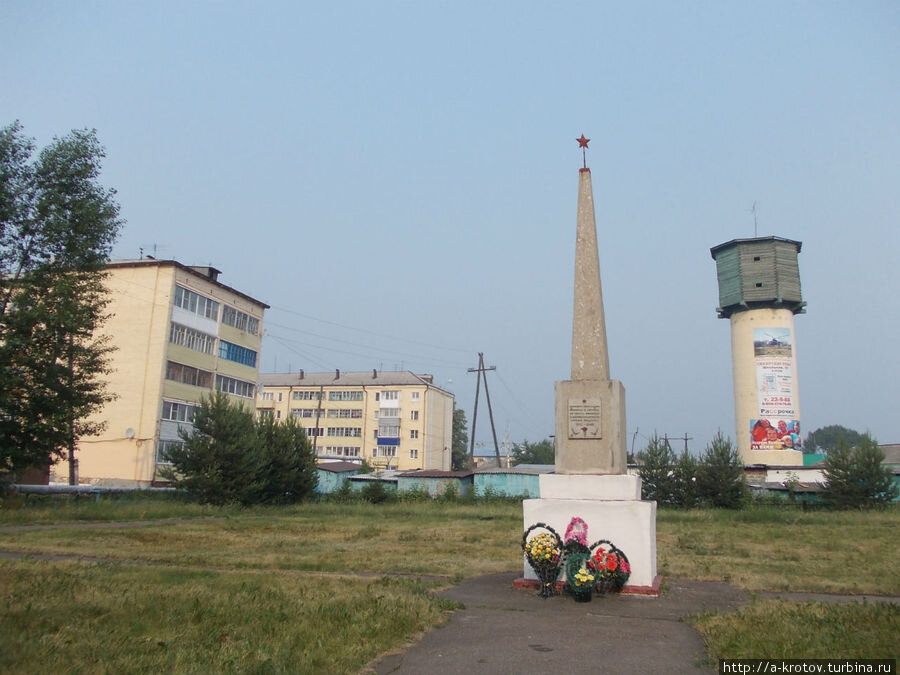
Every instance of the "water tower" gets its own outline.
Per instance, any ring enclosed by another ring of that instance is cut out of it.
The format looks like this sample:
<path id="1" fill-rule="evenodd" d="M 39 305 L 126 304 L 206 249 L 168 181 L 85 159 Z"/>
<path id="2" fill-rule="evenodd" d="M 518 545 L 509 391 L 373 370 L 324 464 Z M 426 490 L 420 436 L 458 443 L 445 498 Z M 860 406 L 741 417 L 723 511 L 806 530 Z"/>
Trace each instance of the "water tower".
<path id="1" fill-rule="evenodd" d="M 794 315 L 805 311 L 805 303 L 802 299 L 798 260 L 801 242 L 774 236 L 733 240 L 714 247 L 709 251 L 716 262 L 719 293 L 718 317 L 730 319 L 731 325 L 735 418 L 738 449 L 744 464 L 794 465 L 803 466 L 797 369 L 797 348 L 794 331 Z"/>

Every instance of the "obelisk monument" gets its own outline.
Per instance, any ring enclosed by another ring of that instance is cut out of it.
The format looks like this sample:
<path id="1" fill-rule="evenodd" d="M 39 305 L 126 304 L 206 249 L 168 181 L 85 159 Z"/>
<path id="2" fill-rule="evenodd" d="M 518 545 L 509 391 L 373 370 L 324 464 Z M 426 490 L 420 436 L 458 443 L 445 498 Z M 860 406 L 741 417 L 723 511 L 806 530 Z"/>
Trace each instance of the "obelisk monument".
<path id="1" fill-rule="evenodd" d="M 621 382 L 610 379 L 609 362 L 590 169 L 585 164 L 579 171 L 578 204 L 577 209 L 571 368 L 571 380 L 556 382 L 555 392 L 556 474 L 623 474 L 627 471 L 625 400 L 625 391 Z M 589 141 L 583 134 L 578 141 L 584 152 Z"/>
<path id="2" fill-rule="evenodd" d="M 583 153 L 583 166 L 579 171 L 571 367 L 571 379 L 555 383 L 555 420 L 556 442 L 555 473 L 539 476 L 540 498 L 523 500 L 524 528 L 542 522 L 562 534 L 573 517 L 578 517 L 588 524 L 588 541 L 608 540 L 625 552 L 631 564 L 631 576 L 623 592 L 657 595 L 659 591 L 659 579 L 656 572 L 656 502 L 641 501 L 641 479 L 627 473 L 625 395 L 622 382 L 611 380 L 600 275 L 598 243 L 590 171 L 586 165 L 587 138 L 582 134 L 578 141 Z M 523 583 L 529 583 L 537 577 L 525 561 Z"/>

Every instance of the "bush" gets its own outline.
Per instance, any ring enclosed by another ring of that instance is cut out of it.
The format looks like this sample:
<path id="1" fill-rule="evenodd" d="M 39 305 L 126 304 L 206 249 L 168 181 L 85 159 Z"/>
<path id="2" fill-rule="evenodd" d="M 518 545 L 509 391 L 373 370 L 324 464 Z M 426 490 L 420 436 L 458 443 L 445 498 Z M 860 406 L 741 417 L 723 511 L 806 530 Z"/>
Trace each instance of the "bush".
<path id="1" fill-rule="evenodd" d="M 373 480 L 368 482 L 361 490 L 362 498 L 370 503 L 377 504 L 393 501 L 395 495 L 393 490 L 386 488 L 383 482 L 379 480 Z"/>
<path id="2" fill-rule="evenodd" d="M 826 458 L 823 472 L 826 483 L 824 491 L 826 502 L 833 507 L 841 509 L 860 508 L 871 508 L 889 503 L 897 497 L 898 492 L 893 480 L 892 472 L 882 464 L 885 457 L 877 442 L 868 434 L 864 434 L 853 449 L 843 438 L 838 443 L 837 448 L 830 452 Z"/>

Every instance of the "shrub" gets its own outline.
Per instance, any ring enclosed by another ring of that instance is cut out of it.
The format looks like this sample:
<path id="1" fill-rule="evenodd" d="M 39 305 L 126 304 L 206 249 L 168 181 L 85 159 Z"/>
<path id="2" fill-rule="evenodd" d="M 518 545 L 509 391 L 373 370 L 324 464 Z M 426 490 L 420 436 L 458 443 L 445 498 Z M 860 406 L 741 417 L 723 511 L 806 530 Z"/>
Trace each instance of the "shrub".
<path id="1" fill-rule="evenodd" d="M 856 446 L 851 448 L 845 440 L 841 439 L 837 447 L 826 456 L 823 474 L 826 482 L 824 494 L 827 503 L 833 507 L 841 509 L 856 508 L 870 508 L 888 503 L 897 497 L 897 487 L 893 482 L 892 472 L 882 464 L 885 456 L 877 443 L 869 434 L 864 434 Z"/>
<path id="2" fill-rule="evenodd" d="M 383 482 L 379 480 L 373 480 L 368 482 L 361 491 L 362 498 L 371 503 L 376 504 L 392 501 L 394 496 L 393 491 L 386 488 Z"/>

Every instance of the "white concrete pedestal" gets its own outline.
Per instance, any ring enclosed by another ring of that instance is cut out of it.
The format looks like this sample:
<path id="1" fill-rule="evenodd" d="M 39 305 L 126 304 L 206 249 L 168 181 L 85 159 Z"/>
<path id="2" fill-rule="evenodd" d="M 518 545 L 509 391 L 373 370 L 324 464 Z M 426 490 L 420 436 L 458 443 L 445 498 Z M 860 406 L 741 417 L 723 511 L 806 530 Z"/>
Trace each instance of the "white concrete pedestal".
<path id="1" fill-rule="evenodd" d="M 588 526 L 588 545 L 602 539 L 608 539 L 626 554 L 631 566 L 631 574 L 625 592 L 650 592 L 642 589 L 653 589 L 657 581 L 656 550 L 656 502 L 640 500 L 640 477 L 624 475 L 566 475 L 551 474 L 540 476 L 541 498 L 523 500 L 524 530 L 538 522 L 546 523 L 564 537 L 567 526 L 573 517 L 581 517 Z M 530 580 L 538 579 L 529 564 L 524 560 L 524 578 Z"/>

